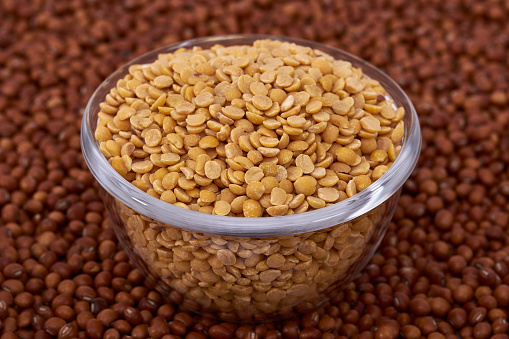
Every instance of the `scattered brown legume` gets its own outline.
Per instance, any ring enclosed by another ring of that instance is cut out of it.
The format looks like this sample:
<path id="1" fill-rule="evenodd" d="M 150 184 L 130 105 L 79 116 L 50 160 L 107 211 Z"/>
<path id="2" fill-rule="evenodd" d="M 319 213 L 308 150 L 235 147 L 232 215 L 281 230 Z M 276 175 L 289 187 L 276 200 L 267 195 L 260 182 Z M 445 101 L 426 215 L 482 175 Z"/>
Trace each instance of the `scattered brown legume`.
<path id="1" fill-rule="evenodd" d="M 473 338 L 475 325 L 469 324 L 469 313 L 480 305 L 475 291 L 488 287 L 497 304 L 482 322 L 490 323 L 492 339 L 507 339 L 508 269 L 507 231 L 509 186 L 507 171 L 507 108 L 508 100 L 506 31 L 507 9 L 503 2 L 455 1 L 441 2 L 419 1 L 246 1 L 236 2 L 196 1 L 192 9 L 177 1 L 147 1 L 104 3 L 56 1 L 50 6 L 41 1 L 5 0 L 0 3 L 0 44 L 0 227 L 0 335 L 4 338 L 51 338 L 44 325 L 56 315 L 51 301 L 59 295 L 58 283 L 82 274 L 89 275 L 98 294 L 93 303 L 72 297 L 71 304 L 76 318 L 59 329 L 72 329 L 78 315 L 94 306 L 113 311 L 116 296 L 128 282 L 130 291 L 144 283 L 129 263 L 131 274 L 113 288 L 111 273 L 118 262 L 127 262 L 126 254 L 110 242 L 117 243 L 93 180 L 81 161 L 79 133 L 81 113 L 92 92 L 108 74 L 132 57 L 165 44 L 202 35 L 247 32 L 282 34 L 320 41 L 343 48 L 380 66 L 408 92 L 420 116 L 425 147 L 418 167 L 405 186 L 391 226 L 376 255 L 369 262 L 362 274 L 320 310 L 318 328 L 323 339 L 355 332 L 362 338 L 373 338 L 388 317 L 400 322 L 401 337 L 421 338 L 417 317 L 402 300 L 401 292 L 411 300 L 417 293 L 428 298 L 439 333 L 447 338 L 457 338 L 459 333 Z M 233 324 L 223 337 L 297 338 L 311 322 L 302 318 L 262 326 Z M 438 297 L 448 301 L 451 311 L 458 308 L 468 309 L 463 326 L 450 333 L 448 315 L 442 315 L 434 303 Z M 202 333 L 212 337 L 213 327 L 231 325 L 202 317 L 193 317 L 184 336 L 198 338 Z M 104 326 L 104 338 L 132 337 L 133 327 L 122 318 Z M 2 271 L 12 262 L 24 266 L 24 273 L 18 278 L 24 291 L 15 290 Z M 146 296 L 135 301 L 134 308 L 156 315 L 168 305 Z M 472 299 L 462 305 L 451 297 L 456 286 L 474 282 Z M 175 312 L 167 312 L 161 330 L 148 330 L 164 339 L 177 339 L 165 327 L 181 309 L 175 304 Z M 496 271 L 495 285 L 483 285 L 491 280 L 480 281 L 479 263 Z M 439 257 L 431 245 L 440 239 L 450 246 L 450 260 Z M 33 305 L 22 308 L 13 301 L 23 291 L 33 294 Z M 67 262 L 72 253 L 81 262 L 70 270 L 52 267 L 56 262 Z M 341 320 L 352 308 L 359 312 L 359 320 L 354 324 Z M 304 55 L 284 59 L 288 66 L 311 61 Z M 281 107 L 283 91 L 273 91 L 267 96 Z M 354 102 L 340 102 L 332 107 L 339 112 L 350 109 Z M 361 138 L 363 153 L 372 153 L 377 147 Z M 278 74 L 269 70 L 260 82 L 275 82 Z M 110 95 L 103 110 L 111 110 L 117 99 Z M 282 126 L 266 119 L 263 125 L 273 131 Z M 86 337 L 85 327 L 78 327 L 72 337 Z M 375 292 L 379 284 L 390 284 L 392 291 Z M 379 115 L 390 120 L 396 112 L 382 110 Z M 168 130 L 175 127 L 167 118 L 162 124 Z M 35 288 L 31 279 L 41 279 L 43 286 Z M 210 96 L 205 95 L 201 105 L 209 105 Z M 433 270 L 425 269 L 428 263 L 438 264 Z M 250 162 L 263 155 L 251 153 Z M 159 79 L 157 86 L 173 86 L 165 83 Z M 289 156 L 281 150 L 278 160 Z M 206 66 L 200 72 L 212 76 Z M 319 83 L 326 88 L 329 77 Z M 317 111 L 312 119 L 323 119 Z M 180 161 L 170 158 L 168 166 Z M 180 20 L 168 20 L 169 13 Z M 183 100 L 167 97 L 167 102 Z M 427 336 L 438 338 L 437 331 Z M 236 66 L 246 67 L 240 59 Z M 432 271 L 444 273 L 441 278 Z"/>

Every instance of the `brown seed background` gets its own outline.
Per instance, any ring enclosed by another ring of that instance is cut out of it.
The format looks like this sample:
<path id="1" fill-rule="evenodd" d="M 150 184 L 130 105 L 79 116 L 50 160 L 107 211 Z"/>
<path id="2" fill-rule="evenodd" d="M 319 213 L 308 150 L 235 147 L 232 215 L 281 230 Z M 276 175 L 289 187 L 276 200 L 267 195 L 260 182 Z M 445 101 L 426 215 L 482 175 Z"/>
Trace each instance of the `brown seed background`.
<path id="1" fill-rule="evenodd" d="M 405 1 L 401 0 L 321 0 L 299 1 L 244 0 L 236 1 L 129 0 L 123 1 L 1 0 L 0 11 L 0 338 L 146 338 L 327 338 L 343 337 L 372 338 L 508 338 L 509 274 L 509 61 L 509 2 L 500 0 Z M 144 276 L 129 264 L 125 253 L 119 249 L 92 176 L 86 168 L 80 152 L 79 131 L 82 112 L 92 92 L 106 76 L 127 60 L 162 45 L 199 36 L 231 33 L 264 33 L 302 37 L 339 47 L 370 61 L 393 77 L 410 96 L 420 116 L 424 147 L 419 164 L 405 188 L 388 232 L 377 254 L 354 282 L 321 309 L 284 322 L 264 325 L 232 325 L 190 314 L 175 305 L 165 304 L 163 296 L 143 284 Z"/>

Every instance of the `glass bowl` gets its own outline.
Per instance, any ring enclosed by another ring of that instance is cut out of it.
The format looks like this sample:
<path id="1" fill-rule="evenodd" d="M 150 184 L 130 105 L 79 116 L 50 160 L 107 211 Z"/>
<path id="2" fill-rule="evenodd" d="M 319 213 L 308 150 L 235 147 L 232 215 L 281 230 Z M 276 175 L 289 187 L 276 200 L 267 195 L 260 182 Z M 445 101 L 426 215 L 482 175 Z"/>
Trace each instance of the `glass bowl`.
<path id="1" fill-rule="evenodd" d="M 415 167 L 421 147 L 420 129 L 415 109 L 409 99 L 399 86 L 384 73 L 365 61 L 338 49 L 317 43 L 293 38 L 259 35 L 229 35 L 201 38 L 169 45 L 140 56 L 117 70 L 102 83 L 90 99 L 82 120 L 81 138 L 83 155 L 90 170 L 100 185 L 102 197 L 118 238 L 132 261 L 155 286 L 158 291 L 190 310 L 230 321 L 260 321 L 286 318 L 318 307 L 350 281 L 366 264 L 375 251 L 385 233 L 399 199 L 401 188 Z M 364 190 L 345 200 L 327 207 L 299 214 L 275 217 L 245 218 L 211 215 L 177 207 L 153 197 L 135 187 L 116 172 L 103 155 L 94 136 L 98 121 L 99 106 L 116 82 L 126 74 L 130 65 L 148 63 L 157 59 L 158 54 L 196 46 L 207 48 L 220 44 L 226 46 L 251 44 L 258 39 L 272 39 L 291 42 L 323 51 L 335 58 L 351 62 L 354 67 L 361 68 L 366 77 L 378 80 L 397 107 L 405 107 L 405 134 L 401 151 L 393 164 L 384 175 Z"/>

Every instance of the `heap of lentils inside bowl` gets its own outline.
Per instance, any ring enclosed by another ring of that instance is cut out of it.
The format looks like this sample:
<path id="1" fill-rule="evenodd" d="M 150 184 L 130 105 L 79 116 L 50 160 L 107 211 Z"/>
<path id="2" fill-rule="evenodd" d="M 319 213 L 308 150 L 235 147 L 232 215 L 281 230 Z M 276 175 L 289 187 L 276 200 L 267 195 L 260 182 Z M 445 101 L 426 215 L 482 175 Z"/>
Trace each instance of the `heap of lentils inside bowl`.
<path id="1" fill-rule="evenodd" d="M 404 108 L 396 107 L 378 81 L 365 77 L 360 69 L 345 61 L 337 60 L 321 51 L 292 43 L 273 40 L 259 40 L 250 45 L 187 49 L 181 48 L 172 53 L 160 54 L 155 62 L 129 66 L 129 73 L 117 83 L 100 106 L 99 121 L 95 134 L 103 154 L 117 172 L 139 189 L 161 200 L 187 209 L 224 216 L 253 217 L 289 215 L 321 208 L 342 201 L 365 189 L 387 171 L 399 153 L 404 135 Z"/>

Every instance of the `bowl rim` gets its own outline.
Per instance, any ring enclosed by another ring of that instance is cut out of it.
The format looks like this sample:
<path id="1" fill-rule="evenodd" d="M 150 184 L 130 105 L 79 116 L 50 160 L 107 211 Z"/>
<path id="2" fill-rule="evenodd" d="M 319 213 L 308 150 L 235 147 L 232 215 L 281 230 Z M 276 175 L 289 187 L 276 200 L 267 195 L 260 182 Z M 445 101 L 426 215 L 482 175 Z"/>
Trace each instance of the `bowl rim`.
<path id="1" fill-rule="evenodd" d="M 340 49 L 320 43 L 292 37 L 254 34 L 235 34 L 210 36 L 183 41 L 161 47 L 139 56 L 120 67 L 101 83 L 89 100 L 83 115 L 81 129 L 81 143 L 83 156 L 89 169 L 102 188 L 116 199 L 139 213 L 165 224 L 191 231 L 223 236 L 246 237 L 267 237 L 291 235 L 312 232 L 352 220 L 368 212 L 383 203 L 400 189 L 412 172 L 418 160 L 421 147 L 421 135 L 418 117 L 415 109 L 408 97 L 398 84 L 381 70 L 364 60 Z M 160 200 L 140 190 L 126 180 L 114 170 L 100 151 L 99 145 L 94 136 L 98 118 L 92 119 L 99 112 L 99 105 L 120 78 L 127 74 L 130 65 L 155 61 L 159 53 L 170 53 L 180 48 L 191 48 L 198 45 L 207 49 L 217 44 L 238 45 L 245 45 L 261 39 L 268 39 L 291 42 L 325 52 L 335 58 L 351 62 L 353 67 L 361 68 L 364 75 L 379 81 L 396 104 L 405 108 L 405 133 L 403 145 L 397 158 L 384 175 L 364 190 L 345 200 L 320 209 L 292 215 L 254 218 L 219 216 L 185 209 Z"/>

